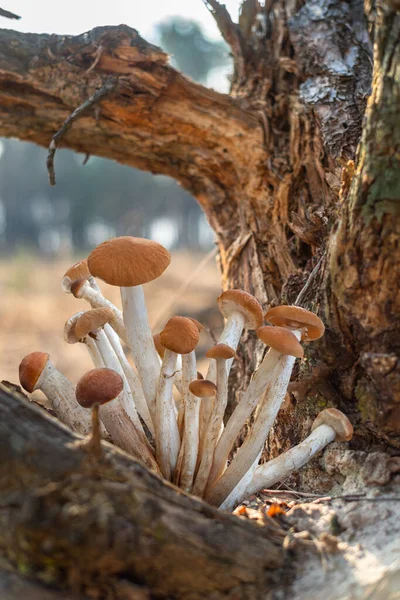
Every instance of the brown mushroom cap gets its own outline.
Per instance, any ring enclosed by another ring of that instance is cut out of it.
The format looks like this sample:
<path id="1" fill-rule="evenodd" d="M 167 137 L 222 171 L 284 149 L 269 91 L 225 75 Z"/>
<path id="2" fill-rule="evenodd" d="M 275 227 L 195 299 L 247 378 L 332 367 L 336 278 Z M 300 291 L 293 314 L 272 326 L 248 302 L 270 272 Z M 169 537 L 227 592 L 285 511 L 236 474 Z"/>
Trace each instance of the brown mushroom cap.
<path id="1" fill-rule="evenodd" d="M 75 325 L 75 334 L 78 339 L 82 339 L 91 332 L 102 327 L 113 319 L 113 313 L 109 308 L 100 307 L 102 308 L 97 308 L 86 311 L 77 321 Z"/>
<path id="2" fill-rule="evenodd" d="M 325 329 L 324 325 L 320 318 L 315 314 L 303 308 L 296 306 L 287 306 L 283 305 L 270 309 L 265 315 L 265 319 L 274 325 L 286 327 L 298 328 L 304 331 L 302 337 L 302 339 L 306 341 L 318 339 L 323 336 Z"/>
<path id="3" fill-rule="evenodd" d="M 19 366 L 19 377 L 21 385 L 27 392 L 32 393 L 36 388 L 36 386 L 41 374 L 45 367 L 49 359 L 49 354 L 47 353 L 36 351 L 38 352 L 33 352 L 24 357 Z"/>
<path id="4" fill-rule="evenodd" d="M 161 344 L 160 333 L 153 335 L 153 338 L 154 344 L 158 354 L 160 357 L 162 359 L 165 353 L 165 347 Z"/>
<path id="5" fill-rule="evenodd" d="M 123 236 L 103 242 L 92 251 L 87 260 L 90 273 L 94 276 L 104 280 L 107 284 L 123 287 L 139 286 L 155 279 L 161 275 L 170 263 L 171 257 L 169 252 L 159 243 L 146 239 L 127 236 Z"/>
<path id="6" fill-rule="evenodd" d="M 76 388 L 76 398 L 79 404 L 85 408 L 91 408 L 95 405 L 102 405 L 116 398 L 123 391 L 123 380 L 117 372 L 111 369 L 105 368 L 97 368 L 91 370 L 81 377 Z"/>
<path id="7" fill-rule="evenodd" d="M 185 317 L 175 316 L 170 319 L 165 326 L 164 330 L 160 334 L 160 341 L 163 347 L 179 354 L 188 354 L 196 348 L 199 340 L 199 330 L 195 323 L 190 319 Z"/>
<path id="8" fill-rule="evenodd" d="M 85 280 L 89 279 L 91 276 L 87 263 L 86 258 L 76 263 L 69 268 L 65 273 L 62 280 L 61 286 L 63 291 L 67 293 L 71 293 L 71 285 L 74 281 L 82 279 Z"/>
<path id="9" fill-rule="evenodd" d="M 84 311 L 80 311 L 69 318 L 66 322 L 64 326 L 64 339 L 67 343 L 71 344 L 78 343 L 79 339 L 76 335 L 75 331 L 75 327 L 76 323 L 81 316 L 86 312 Z"/>
<path id="10" fill-rule="evenodd" d="M 87 279 L 82 278 L 84 279 L 78 279 L 73 281 L 70 286 L 70 293 L 76 298 L 80 299 L 82 296 L 81 290 L 86 283 Z"/>
<path id="11" fill-rule="evenodd" d="M 199 321 L 192 317 L 186 317 L 189 318 L 197 327 L 200 334 L 203 330 L 204 332 L 204 327 Z"/>
<path id="12" fill-rule="evenodd" d="M 203 379 L 199 379 L 192 381 L 189 385 L 189 389 L 192 394 L 197 397 L 202 398 L 209 398 L 215 396 L 217 389 L 215 384 L 211 381 Z"/>
<path id="13" fill-rule="evenodd" d="M 223 292 L 217 299 L 219 309 L 226 319 L 234 312 L 240 312 L 245 318 L 245 328 L 250 329 L 256 329 L 263 324 L 263 314 L 262 307 L 254 296 L 242 290 L 233 289 Z"/>
<path id="14" fill-rule="evenodd" d="M 218 343 L 215 345 L 206 352 L 206 357 L 216 359 L 230 359 L 236 357 L 236 351 L 228 345 L 224 343 Z"/>
<path id="15" fill-rule="evenodd" d="M 263 326 L 258 328 L 256 332 L 258 337 L 267 345 L 284 355 L 289 355 L 298 358 L 302 358 L 304 355 L 304 350 L 296 337 L 292 331 L 283 327 L 273 326 Z"/>
<path id="16" fill-rule="evenodd" d="M 312 431 L 321 425 L 324 424 L 331 426 L 336 432 L 336 436 L 335 441 L 343 442 L 351 440 L 353 433 L 353 427 L 347 417 L 340 411 L 334 408 L 329 408 L 320 412 L 314 421 L 312 427 Z"/>

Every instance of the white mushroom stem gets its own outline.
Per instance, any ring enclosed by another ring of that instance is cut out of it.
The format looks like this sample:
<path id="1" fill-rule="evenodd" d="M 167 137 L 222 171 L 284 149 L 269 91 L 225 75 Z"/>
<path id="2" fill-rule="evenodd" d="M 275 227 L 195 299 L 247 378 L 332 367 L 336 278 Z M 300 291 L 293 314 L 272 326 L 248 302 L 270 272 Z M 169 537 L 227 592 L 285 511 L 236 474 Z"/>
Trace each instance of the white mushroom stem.
<path id="1" fill-rule="evenodd" d="M 277 361 L 279 365 L 278 375 L 271 380 L 251 430 L 229 466 L 220 478 L 209 489 L 206 494 L 206 500 L 218 507 L 222 504 L 249 469 L 255 469 L 255 462 L 264 445 L 271 427 L 284 400 L 294 363 L 296 359 L 292 356 L 280 355 Z M 301 332 L 295 329 L 293 332 L 299 341 L 301 338 Z"/>
<path id="2" fill-rule="evenodd" d="M 104 324 L 104 331 L 120 363 L 130 388 L 133 399 L 138 412 L 153 436 L 155 435 L 155 431 L 152 419 L 144 395 L 141 383 L 138 377 L 127 359 L 118 336 L 114 330 L 109 324 Z"/>
<path id="3" fill-rule="evenodd" d="M 174 377 L 177 361 L 177 354 L 167 349 L 166 350 L 163 359 L 158 384 L 156 399 L 156 403 L 157 409 L 155 415 L 156 445 L 156 457 L 162 473 L 165 479 L 171 480 L 173 472 L 175 468 L 178 456 L 180 444 L 180 438 L 174 408 L 173 391 Z"/>
<path id="4" fill-rule="evenodd" d="M 215 403 L 206 431 L 206 443 L 204 446 L 200 464 L 193 489 L 193 494 L 202 497 L 209 477 L 213 461 L 214 452 L 219 436 L 228 398 L 228 375 L 226 369 L 226 359 L 216 359 L 217 381 L 217 390 Z"/>
<path id="5" fill-rule="evenodd" d="M 138 372 L 139 377 L 141 381 L 144 393 L 153 421 L 155 421 L 156 404 L 157 384 L 160 374 L 160 365 L 158 355 L 154 343 L 149 323 L 142 285 L 133 287 L 120 287 L 123 310 L 123 317 L 126 329 L 127 340 L 132 353 L 133 360 Z"/>
<path id="6" fill-rule="evenodd" d="M 301 443 L 287 451 L 278 457 L 268 462 L 257 467 L 251 479 L 243 489 L 242 482 L 233 490 L 226 500 L 222 503 L 221 508 L 227 510 L 232 510 L 246 498 L 263 489 L 268 488 L 289 476 L 290 474 L 304 466 L 313 456 L 322 450 L 329 444 L 334 441 L 337 435 L 336 431 L 328 425 L 323 424 L 318 427 L 304 440 Z"/>
<path id="7" fill-rule="evenodd" d="M 91 417 L 90 413 L 81 407 L 76 400 L 74 387 L 70 381 L 59 371 L 54 366 L 49 359 L 36 384 L 35 389 L 40 389 L 45 395 L 50 402 L 53 409 L 59 419 L 74 431 L 78 432 L 83 435 L 88 435 L 91 431 Z M 107 435 L 103 428 L 103 435 Z"/>
<path id="8" fill-rule="evenodd" d="M 279 359 L 282 355 L 271 348 L 258 368 L 253 374 L 249 385 L 228 421 L 215 449 L 214 458 L 209 480 L 210 485 L 217 481 L 225 470 L 227 461 L 231 450 L 242 428 L 257 406 L 263 400 L 268 383 L 276 377 L 280 366 Z"/>
<path id="9" fill-rule="evenodd" d="M 160 473 L 157 463 L 143 437 L 134 425 L 122 407 L 118 402 L 119 396 L 116 403 L 112 402 L 101 406 L 99 413 L 101 419 L 111 436 L 113 443 L 133 456 L 158 474 Z"/>
<path id="10" fill-rule="evenodd" d="M 113 402 L 113 407 L 120 406 L 121 410 L 125 411 L 130 420 L 139 433 L 142 437 L 145 444 L 147 443 L 148 448 L 150 451 L 150 446 L 145 435 L 135 404 L 129 385 L 121 365 L 103 329 L 97 329 L 94 333 L 97 346 L 105 366 L 117 372 L 122 378 L 124 382 L 124 387 L 123 391 L 118 398 L 117 402 Z"/>
<path id="11" fill-rule="evenodd" d="M 182 379 L 184 412 L 184 428 L 182 444 L 183 459 L 182 464 L 180 482 L 180 487 L 189 493 L 192 488 L 197 461 L 199 446 L 199 428 L 200 406 L 201 400 L 192 394 L 189 389 L 190 382 L 197 379 L 197 372 L 195 352 L 193 351 L 182 356 Z"/>
<path id="12" fill-rule="evenodd" d="M 227 319 L 220 337 L 219 342 L 226 344 L 235 350 L 237 349 L 244 327 L 245 321 L 245 317 L 239 312 L 233 312 Z M 201 423 L 208 423 L 211 416 L 211 409 L 212 403 L 201 403 Z M 211 359 L 209 365 L 206 377 L 206 379 L 216 383 L 217 374 L 215 361 Z M 206 443 L 206 432 L 201 426 L 200 435 L 200 443 L 201 453 L 203 454 Z M 229 378 L 231 368 L 234 358 L 225 361 L 225 368 Z"/>
<path id="13" fill-rule="evenodd" d="M 98 349 L 95 341 L 88 335 L 84 338 L 82 342 L 87 349 L 92 361 L 95 368 L 100 368 L 105 367 L 104 362 Z"/>
<path id="14" fill-rule="evenodd" d="M 126 330 L 122 313 L 116 306 L 103 296 L 99 288 L 95 289 L 91 286 L 89 282 L 85 281 L 79 289 L 77 297 L 85 300 L 94 308 L 109 308 L 112 312 L 114 317 L 110 324 L 122 340 L 126 343 L 128 343 Z"/>

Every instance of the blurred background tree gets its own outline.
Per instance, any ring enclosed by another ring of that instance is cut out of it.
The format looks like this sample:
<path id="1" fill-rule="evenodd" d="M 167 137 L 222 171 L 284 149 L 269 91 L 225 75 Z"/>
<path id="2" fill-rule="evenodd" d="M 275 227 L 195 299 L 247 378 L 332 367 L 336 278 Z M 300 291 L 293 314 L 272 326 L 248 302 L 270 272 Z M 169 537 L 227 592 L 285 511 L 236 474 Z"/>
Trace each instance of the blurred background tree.
<path id="1" fill-rule="evenodd" d="M 187 248 L 204 251 L 212 245 L 213 235 L 197 202 L 173 180 L 167 177 L 156 176 L 103 159 L 92 156 L 83 167 L 84 157 L 65 150 L 57 153 L 57 187 L 49 187 L 45 165 L 47 151 L 33 144 L 2 138 L 0 160 L 0 252 L 11 253 L 25 247 L 45 256 L 58 256 L 86 250 L 110 236 L 127 234 L 152 237 L 172 249 Z M 225 42 L 208 40 L 198 22 L 173 16 L 157 25 L 155 42 L 171 55 L 171 59 L 180 70 L 193 79 L 202 83 L 216 82 L 219 88 L 227 89 L 225 70 L 232 64 Z"/>

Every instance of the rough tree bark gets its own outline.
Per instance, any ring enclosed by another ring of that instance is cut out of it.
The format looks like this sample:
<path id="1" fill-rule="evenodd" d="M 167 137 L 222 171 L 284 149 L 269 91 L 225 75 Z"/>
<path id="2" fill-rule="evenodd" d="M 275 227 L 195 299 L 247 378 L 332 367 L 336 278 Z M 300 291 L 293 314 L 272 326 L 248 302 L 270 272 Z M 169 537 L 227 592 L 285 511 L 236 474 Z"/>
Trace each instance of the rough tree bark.
<path id="1" fill-rule="evenodd" d="M 178 491 L 113 446 L 105 444 L 106 454 L 101 461 L 94 460 L 82 446 L 82 440 L 27 400 L 10 395 L 0 384 L 0 555 L 9 559 L 23 575 L 32 576 L 49 585 L 72 588 L 75 593 L 97 591 L 100 598 L 113 597 L 122 598 L 118 591 L 124 585 L 143 586 L 142 595 L 136 590 L 127 598 L 141 599 L 146 589 L 151 590 L 152 597 L 186 599 L 215 598 L 260 599 L 264 597 L 265 587 L 279 584 L 277 570 L 283 566 L 282 536 L 275 526 L 262 528 L 215 509 L 204 503 Z M 115 596 L 107 596 L 106 587 L 114 589 Z"/>
<path id="2" fill-rule="evenodd" d="M 105 85 L 113 89 L 74 123 L 61 142 L 67 148 L 111 158 L 140 168 L 173 176 L 197 198 L 217 235 L 223 287 L 241 287 L 255 294 L 266 308 L 281 301 L 294 302 L 316 264 L 319 269 L 303 298 L 303 306 L 319 311 L 327 326 L 326 337 L 310 351 L 293 386 L 293 394 L 270 438 L 268 452 L 273 455 L 302 438 L 316 413 L 326 404 L 344 408 L 356 426 L 355 446 L 367 448 L 370 443 L 400 448 L 399 301 L 397 252 L 399 247 L 400 143 L 397 127 L 400 101 L 400 18 L 395 0 L 378 6 L 374 83 L 353 183 L 353 165 L 371 82 L 372 52 L 361 0 L 279 0 L 261 5 L 255 0 L 244 0 L 239 24 L 234 24 L 226 10 L 214 0 L 207 2 L 232 50 L 235 66 L 231 94 L 225 96 L 193 83 L 169 66 L 167 56 L 127 26 L 98 28 L 78 37 L 0 32 L 0 134 L 48 145 L 69 114 Z M 237 593 L 219 570 L 223 563 L 238 581 L 239 596 L 248 593 L 246 577 L 254 577 L 248 588 L 258 594 L 264 551 L 274 557 L 271 567 L 281 564 L 269 541 L 255 536 L 255 553 L 247 542 L 248 531 L 200 503 L 178 494 L 121 457 L 118 468 L 107 464 L 99 480 L 88 476 L 90 465 L 81 450 L 66 448 L 72 437 L 60 428 L 60 466 L 54 463 L 32 436 L 36 430 L 46 445 L 51 443 L 40 421 L 21 408 L 24 417 L 15 422 L 14 405 L 1 401 L 1 475 L 5 477 L 4 461 L 12 459 L 15 477 L 3 480 L 1 489 L 21 485 L 8 495 L 6 511 L 12 531 L 0 538 L 0 545 L 18 549 L 12 560 L 18 564 L 19 552 L 32 558 L 38 540 L 45 548 L 42 506 L 57 508 L 49 514 L 49 528 L 60 527 L 60 557 L 63 567 L 55 573 L 66 581 L 75 542 L 69 538 L 65 522 L 69 496 L 92 491 L 100 491 L 107 510 L 89 502 L 88 520 L 94 510 L 94 527 L 111 522 L 112 528 L 128 518 L 135 542 L 163 552 L 161 568 L 144 574 L 142 564 L 123 564 L 122 571 L 158 590 L 161 572 L 175 597 L 197 597 L 192 583 L 167 575 L 175 572 L 161 539 L 156 544 L 144 497 L 155 520 L 177 507 L 190 541 L 203 558 L 190 564 L 199 574 L 201 585 L 213 585 L 217 595 Z M 223 543 L 227 559 L 214 562 L 208 551 L 217 532 L 209 523 L 226 525 L 228 536 L 242 536 L 249 553 L 244 574 L 239 557 Z M 252 336 L 246 338 L 233 385 L 240 393 L 262 352 Z M 23 467 L 21 432 L 25 430 L 32 454 L 32 475 Z M 121 505 L 113 506 L 109 478 L 121 485 Z M 127 503 L 134 497 L 140 515 L 151 529 L 145 532 Z M 178 562 L 193 558 L 175 543 L 172 554 Z M 121 572 L 120 558 L 113 555 L 105 567 Z M 130 537 L 116 540 L 114 551 L 133 543 Z M 87 534 L 79 539 L 95 561 Z M 213 565 L 218 570 L 207 581 L 205 564 Z M 77 475 L 63 469 L 68 463 Z M 27 504 L 20 490 L 27 491 Z"/>

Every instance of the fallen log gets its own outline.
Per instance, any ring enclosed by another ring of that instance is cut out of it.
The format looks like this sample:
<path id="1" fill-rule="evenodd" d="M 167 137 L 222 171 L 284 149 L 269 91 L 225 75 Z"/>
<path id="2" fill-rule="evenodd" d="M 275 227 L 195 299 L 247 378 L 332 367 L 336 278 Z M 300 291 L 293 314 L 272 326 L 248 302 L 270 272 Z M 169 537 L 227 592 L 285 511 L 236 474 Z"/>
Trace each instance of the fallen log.
<path id="1" fill-rule="evenodd" d="M 122 579 L 149 589 L 152 597 L 185 599 L 216 598 L 255 599 L 265 597 L 265 586 L 270 586 L 280 578 L 278 570 L 283 564 L 282 536 L 276 528 L 260 527 L 218 510 L 186 494 L 147 471 L 143 466 L 110 444 L 104 443 L 103 458 L 97 462 L 83 446 L 82 439 L 28 400 L 0 385 L 0 553 L 22 573 L 56 587 L 69 589 L 75 594 L 97 589 L 99 598 L 109 597 L 101 590 L 116 589 Z"/>

